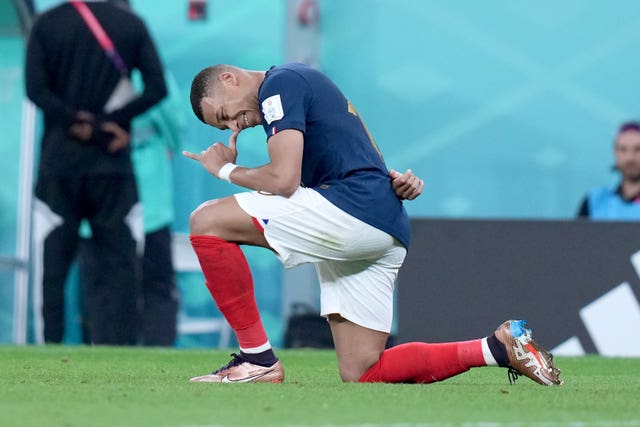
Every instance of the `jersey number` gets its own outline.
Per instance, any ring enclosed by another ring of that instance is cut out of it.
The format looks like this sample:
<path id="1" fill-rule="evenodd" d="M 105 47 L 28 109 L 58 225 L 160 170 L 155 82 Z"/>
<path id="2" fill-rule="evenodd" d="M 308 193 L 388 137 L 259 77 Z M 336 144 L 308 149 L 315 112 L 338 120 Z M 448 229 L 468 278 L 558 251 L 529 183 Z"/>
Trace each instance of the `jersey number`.
<path id="1" fill-rule="evenodd" d="M 380 150 L 368 129 L 366 125 L 351 102 L 347 99 L 348 107 L 348 112 L 352 114 L 358 118 L 364 129 L 367 135 L 370 142 L 382 160 L 383 158 L 382 154 Z"/>

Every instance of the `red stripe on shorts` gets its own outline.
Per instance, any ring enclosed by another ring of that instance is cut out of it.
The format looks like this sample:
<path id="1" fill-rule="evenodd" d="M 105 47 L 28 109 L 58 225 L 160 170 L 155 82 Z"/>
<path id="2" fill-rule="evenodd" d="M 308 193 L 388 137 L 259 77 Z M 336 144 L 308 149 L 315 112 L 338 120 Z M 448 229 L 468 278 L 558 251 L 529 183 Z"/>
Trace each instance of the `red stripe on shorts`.
<path id="1" fill-rule="evenodd" d="M 254 217 L 252 217 L 253 222 L 256 227 L 259 230 L 263 233 L 264 233 L 264 228 L 260 223 L 258 219 Z"/>

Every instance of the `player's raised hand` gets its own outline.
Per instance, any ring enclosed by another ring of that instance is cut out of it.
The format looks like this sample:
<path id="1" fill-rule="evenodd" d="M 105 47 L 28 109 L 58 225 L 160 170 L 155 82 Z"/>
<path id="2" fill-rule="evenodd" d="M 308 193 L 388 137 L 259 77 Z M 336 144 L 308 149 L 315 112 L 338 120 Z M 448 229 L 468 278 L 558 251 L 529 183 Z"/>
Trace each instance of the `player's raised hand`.
<path id="1" fill-rule="evenodd" d="M 197 161 L 211 174 L 219 178 L 218 174 L 221 167 L 227 163 L 235 163 L 237 158 L 236 142 L 239 131 L 234 131 L 229 140 L 229 145 L 227 146 L 220 142 L 216 142 L 198 154 L 193 153 L 185 150 L 181 153 L 186 157 L 187 157 Z"/>
<path id="2" fill-rule="evenodd" d="M 424 188 L 424 181 L 414 174 L 411 169 L 407 169 L 404 173 L 401 173 L 392 169 L 388 172 L 391 179 L 391 184 L 398 198 L 402 200 L 412 200 L 418 197 L 422 192 Z"/>

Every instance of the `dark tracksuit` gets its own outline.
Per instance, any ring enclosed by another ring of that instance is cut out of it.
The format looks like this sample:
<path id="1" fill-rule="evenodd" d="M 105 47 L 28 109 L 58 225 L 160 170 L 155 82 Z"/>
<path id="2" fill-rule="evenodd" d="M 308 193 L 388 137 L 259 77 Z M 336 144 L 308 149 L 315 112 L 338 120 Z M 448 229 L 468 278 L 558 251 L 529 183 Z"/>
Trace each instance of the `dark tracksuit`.
<path id="1" fill-rule="evenodd" d="M 138 199 L 129 146 L 113 154 L 105 150 L 110 136 L 96 130 L 90 142 L 81 142 L 70 136 L 68 131 L 78 111 L 88 111 L 96 116 L 96 128 L 104 121 L 115 121 L 128 132 L 132 118 L 142 113 L 161 100 L 167 94 L 161 63 L 144 22 L 129 10 L 106 2 L 87 2 L 89 7 L 113 42 L 129 70 L 140 69 L 145 85 L 145 91 L 123 107 L 107 114 L 102 110 L 121 75 L 102 49 L 82 18 L 71 4 L 64 3 L 40 15 L 35 21 L 28 41 L 25 69 L 26 95 L 41 109 L 44 117 L 44 128 L 35 193 L 37 218 L 45 218 L 42 275 L 44 338 L 46 342 L 60 342 L 64 335 L 64 286 L 70 265 L 76 253 L 79 222 L 85 218 L 90 222 L 101 261 L 100 280 L 90 294 L 89 309 L 93 325 L 91 339 L 95 344 L 135 344 L 136 290 L 140 266 L 131 225 Z"/>

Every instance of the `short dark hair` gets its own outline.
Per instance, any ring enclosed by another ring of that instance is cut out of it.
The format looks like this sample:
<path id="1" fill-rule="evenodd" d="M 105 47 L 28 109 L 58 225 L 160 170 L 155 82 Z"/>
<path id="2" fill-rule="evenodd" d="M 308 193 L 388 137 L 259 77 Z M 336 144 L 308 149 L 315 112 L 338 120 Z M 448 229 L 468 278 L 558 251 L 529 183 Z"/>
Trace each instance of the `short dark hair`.
<path id="1" fill-rule="evenodd" d="M 636 121 L 630 121 L 622 124 L 619 129 L 618 134 L 628 131 L 633 131 L 640 132 L 640 122 Z"/>
<path id="2" fill-rule="evenodd" d="M 194 78 L 191 86 L 190 99 L 193 112 L 200 121 L 206 124 L 203 114 L 202 107 L 202 99 L 206 97 L 211 97 L 217 92 L 220 86 L 218 80 L 218 76 L 225 71 L 237 70 L 237 67 L 224 64 L 220 64 L 207 67 L 200 71 Z"/>

